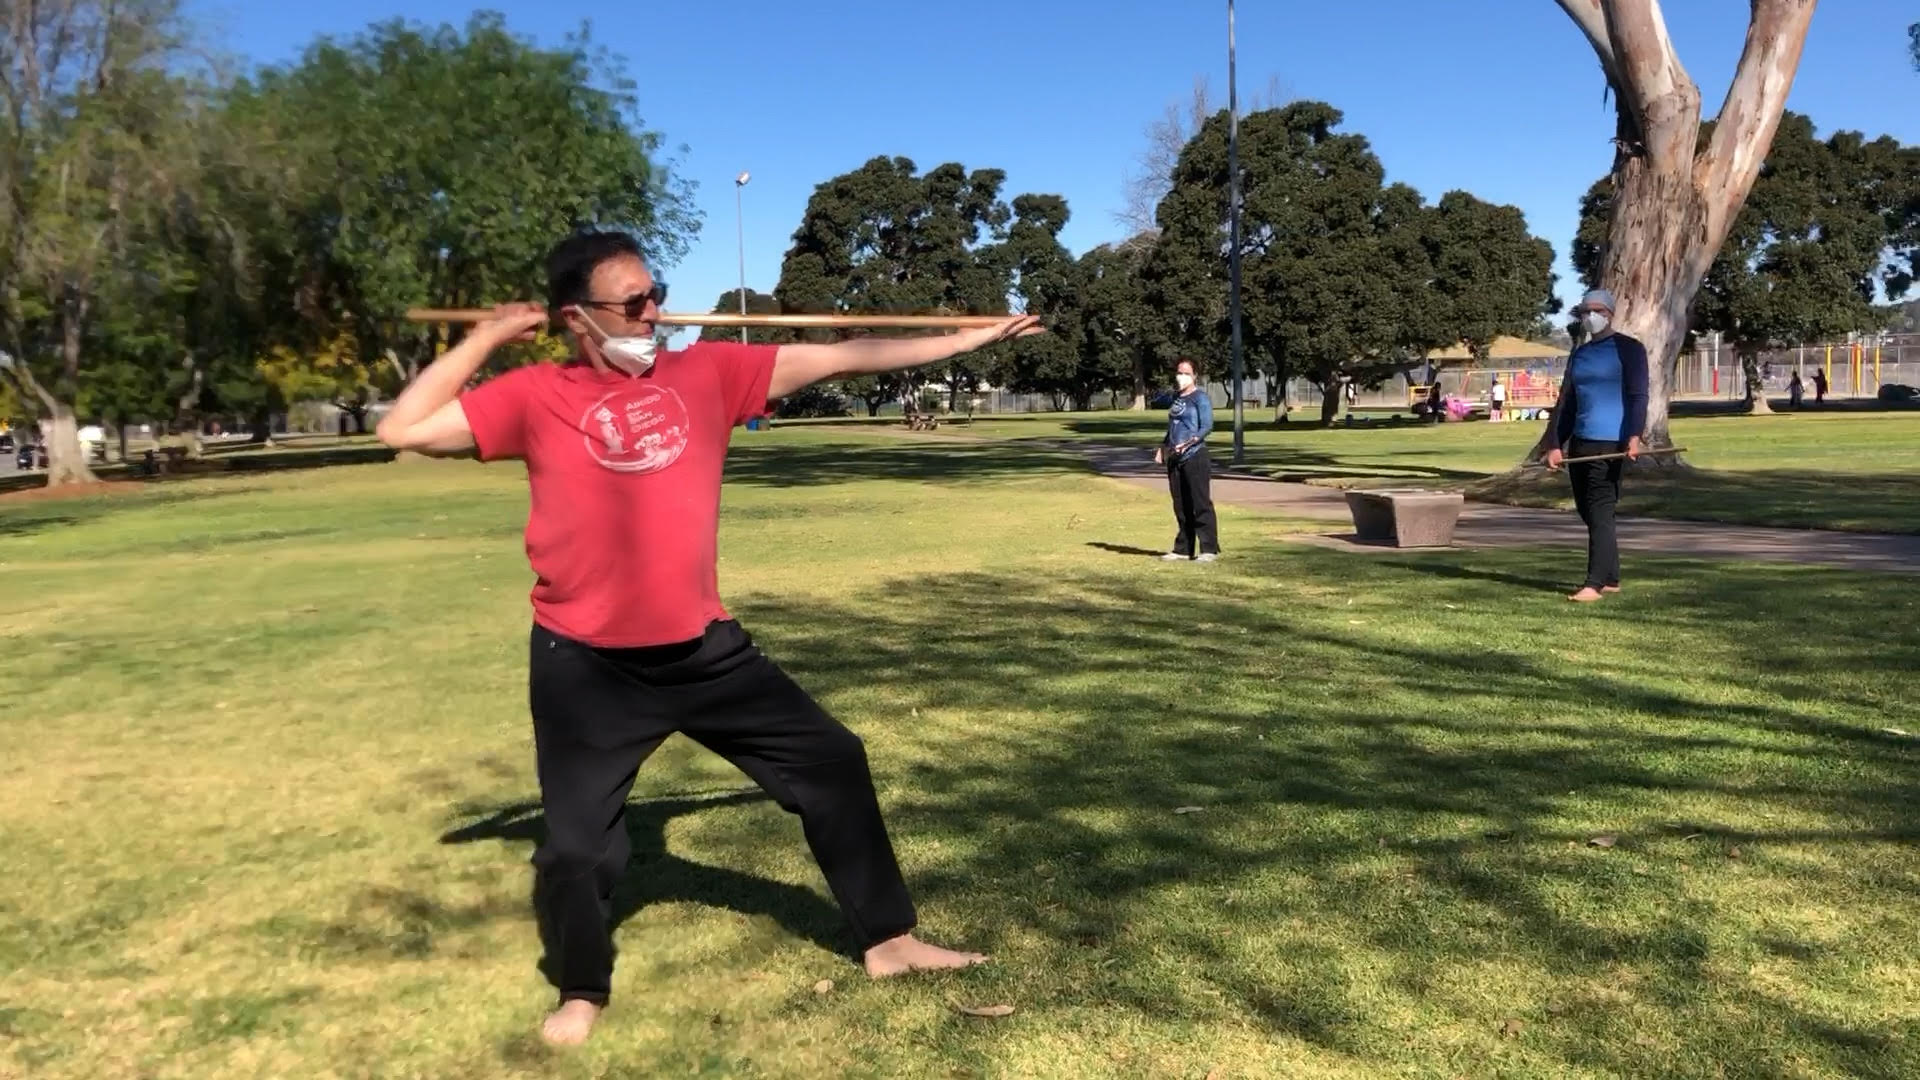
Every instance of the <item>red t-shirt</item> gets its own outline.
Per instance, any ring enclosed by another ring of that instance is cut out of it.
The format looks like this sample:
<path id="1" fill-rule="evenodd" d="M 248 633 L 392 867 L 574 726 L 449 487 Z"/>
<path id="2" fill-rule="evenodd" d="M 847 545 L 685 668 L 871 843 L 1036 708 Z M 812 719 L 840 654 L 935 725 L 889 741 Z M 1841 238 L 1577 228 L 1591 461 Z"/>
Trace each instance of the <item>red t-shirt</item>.
<path id="1" fill-rule="evenodd" d="M 490 380 L 459 397 L 482 460 L 524 459 L 532 495 L 524 548 L 537 579 L 531 594 L 536 621 L 560 635 L 601 647 L 641 647 L 699 638 L 711 621 L 728 618 L 717 587 L 717 529 L 723 466 L 733 427 L 764 413 L 777 347 L 701 341 L 682 351 L 662 351 L 645 377 L 598 371 L 587 363 L 529 365 Z"/>

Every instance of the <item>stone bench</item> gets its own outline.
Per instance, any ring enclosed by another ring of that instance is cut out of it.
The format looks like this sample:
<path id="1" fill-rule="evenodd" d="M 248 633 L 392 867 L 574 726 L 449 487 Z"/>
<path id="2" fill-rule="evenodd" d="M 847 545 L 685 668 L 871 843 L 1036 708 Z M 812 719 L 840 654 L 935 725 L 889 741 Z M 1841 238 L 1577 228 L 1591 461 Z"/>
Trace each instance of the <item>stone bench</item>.
<path id="1" fill-rule="evenodd" d="M 1464 504 L 1464 497 L 1461 493 L 1411 489 L 1396 490 L 1357 490 L 1345 492 L 1355 528 L 1356 539 L 1363 543 L 1378 543 L 1401 547 L 1443 547 L 1451 544 L 1455 526 Z"/>

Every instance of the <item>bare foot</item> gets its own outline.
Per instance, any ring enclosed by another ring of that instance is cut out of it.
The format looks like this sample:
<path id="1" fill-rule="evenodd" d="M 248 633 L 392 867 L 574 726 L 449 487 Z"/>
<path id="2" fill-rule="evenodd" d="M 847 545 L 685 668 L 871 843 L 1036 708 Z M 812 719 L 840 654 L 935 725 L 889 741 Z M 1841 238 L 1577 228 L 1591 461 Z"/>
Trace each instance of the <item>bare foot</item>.
<path id="1" fill-rule="evenodd" d="M 1581 589 L 1567 598 L 1571 601 L 1581 603 L 1590 603 L 1601 599 L 1602 593 L 1589 586 Z"/>
<path id="2" fill-rule="evenodd" d="M 1605 594 L 1613 594 L 1621 592 L 1621 586 L 1617 585 L 1607 585 L 1602 587 L 1601 592 Z"/>
<path id="3" fill-rule="evenodd" d="M 602 1010 L 602 1006 L 580 999 L 569 999 L 547 1017 L 542 1026 L 542 1036 L 548 1044 L 560 1046 L 576 1046 L 585 1042 Z"/>
<path id="4" fill-rule="evenodd" d="M 883 978 L 917 970 L 945 970 L 969 967 L 986 962 L 985 955 L 950 950 L 922 942 L 908 934 L 893 938 L 867 950 L 864 957 L 865 968 L 872 978 Z"/>

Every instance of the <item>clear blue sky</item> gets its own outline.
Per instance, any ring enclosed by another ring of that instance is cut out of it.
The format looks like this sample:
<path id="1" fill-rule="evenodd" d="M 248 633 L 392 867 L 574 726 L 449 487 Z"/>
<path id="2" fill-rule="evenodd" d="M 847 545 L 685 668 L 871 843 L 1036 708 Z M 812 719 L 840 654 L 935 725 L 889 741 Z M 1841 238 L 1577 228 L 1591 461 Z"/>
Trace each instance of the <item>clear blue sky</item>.
<path id="1" fill-rule="evenodd" d="M 738 279 L 733 178 L 743 168 L 753 175 L 744 193 L 747 283 L 763 291 L 775 285 L 782 255 L 814 185 L 880 154 L 907 156 L 923 169 L 947 161 L 1007 171 L 1007 197 L 1030 191 L 1065 195 L 1074 215 L 1063 239 L 1075 253 L 1123 235 L 1114 217 L 1149 123 L 1204 75 L 1222 99 L 1226 91 L 1225 5 L 1127 0 L 982 0 L 958 5 L 869 0 L 608 5 L 570 0 L 499 0 L 513 30 L 548 44 L 590 20 L 595 40 L 624 56 L 637 81 L 643 122 L 686 149 L 678 168 L 696 182 L 705 225 L 691 255 L 665 272 L 678 307 L 704 309 Z M 1612 124 L 1597 64 L 1581 36 L 1552 0 L 1244 2 L 1237 9 L 1241 101 L 1276 80 L 1289 95 L 1327 100 L 1346 114 L 1346 129 L 1368 135 L 1392 178 L 1413 184 L 1431 201 L 1454 187 L 1523 209 L 1533 230 L 1556 248 L 1563 297 L 1577 287 L 1565 260 L 1582 191 L 1610 166 Z M 1824 133 L 1844 127 L 1920 143 L 1920 80 L 1906 53 L 1906 27 L 1920 17 L 1912 0 L 1829 0 L 1819 7 L 1789 107 L 1811 115 Z M 190 0 L 190 7 L 230 50 L 256 62 L 288 62 L 319 34 L 345 36 L 387 18 L 463 24 L 475 7 L 450 0 L 337 0 L 309 4 Z M 1664 5 L 1678 52 L 1702 90 L 1707 113 L 1716 112 L 1741 50 L 1747 3 L 1680 0 Z"/>

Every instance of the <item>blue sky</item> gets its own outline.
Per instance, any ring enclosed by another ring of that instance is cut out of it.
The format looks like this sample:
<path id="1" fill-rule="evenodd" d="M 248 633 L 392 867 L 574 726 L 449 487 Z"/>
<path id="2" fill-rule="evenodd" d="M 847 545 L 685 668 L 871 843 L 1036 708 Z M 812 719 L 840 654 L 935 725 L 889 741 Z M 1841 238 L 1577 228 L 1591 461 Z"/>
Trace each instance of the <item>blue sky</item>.
<path id="1" fill-rule="evenodd" d="M 678 169 L 697 184 L 705 225 L 691 255 L 666 271 L 677 308 L 704 310 L 738 279 L 733 176 L 751 170 L 744 198 L 747 283 L 764 291 L 775 285 L 782 255 L 814 185 L 879 154 L 907 156 L 923 169 L 947 161 L 1007 171 L 1006 196 L 1030 191 L 1065 195 L 1074 214 L 1063 239 L 1076 253 L 1124 234 L 1114 216 L 1145 140 L 1144 129 L 1203 75 L 1223 100 L 1226 88 L 1225 5 L 1136 0 L 978 0 L 962 6 L 901 2 L 608 4 L 558 0 L 493 2 L 516 32 L 549 43 L 589 21 L 596 41 L 623 55 L 638 83 L 643 123 L 686 147 Z M 1610 166 L 1612 125 L 1597 65 L 1580 34 L 1552 0 L 1362 0 L 1279 3 L 1243 0 L 1236 14 L 1241 101 L 1275 81 L 1288 95 L 1326 100 L 1346 113 L 1345 129 L 1368 135 L 1392 179 L 1411 183 L 1431 201 L 1455 187 L 1524 209 L 1532 229 L 1555 245 L 1564 297 L 1577 287 L 1565 260 L 1582 190 Z M 1845 127 L 1920 143 L 1920 81 L 1906 53 L 1906 26 L 1920 18 L 1913 0 L 1831 0 L 1819 7 L 1789 106 L 1812 116 L 1823 133 Z M 464 23 L 476 5 L 445 0 L 334 0 L 319 4 L 190 0 L 190 8 L 228 49 L 256 62 L 288 62 L 318 35 L 348 36 L 378 20 Z M 1741 50 L 1748 4 L 1733 0 L 1675 0 L 1664 6 L 1679 55 L 1701 87 L 1708 114 L 1716 112 Z"/>

